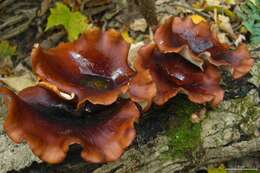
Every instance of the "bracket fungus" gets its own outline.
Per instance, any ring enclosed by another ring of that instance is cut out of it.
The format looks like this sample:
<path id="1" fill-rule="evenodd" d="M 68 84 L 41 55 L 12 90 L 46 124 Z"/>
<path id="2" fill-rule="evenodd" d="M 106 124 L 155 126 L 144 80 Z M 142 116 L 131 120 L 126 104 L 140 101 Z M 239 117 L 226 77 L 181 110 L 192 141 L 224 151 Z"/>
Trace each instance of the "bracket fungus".
<path id="1" fill-rule="evenodd" d="M 60 163 L 66 156 L 70 144 L 80 144 L 83 148 L 81 155 L 84 160 L 96 163 L 112 161 L 120 157 L 126 147 L 128 147 L 135 137 L 135 133 L 134 122 L 139 118 L 139 111 L 134 102 L 127 100 L 119 100 L 111 105 L 98 107 L 92 111 L 88 112 L 82 108 L 78 110 L 73 107 L 73 103 L 60 97 L 52 91 L 40 86 L 33 86 L 20 91 L 17 95 L 8 89 L 4 88 L 0 88 L 0 93 L 5 94 L 9 112 L 4 124 L 4 128 L 9 137 L 14 141 L 18 143 L 22 142 L 23 140 L 27 141 L 34 154 L 44 161 L 51 163 Z"/>
<path id="2" fill-rule="evenodd" d="M 120 33 L 112 29 L 104 32 L 99 29 L 91 29 L 82 34 L 82 36 L 76 41 L 69 43 L 60 43 L 57 47 L 46 50 L 39 47 L 32 50 L 32 64 L 33 70 L 42 82 L 39 83 L 54 90 L 59 94 L 59 91 L 64 92 L 69 94 L 74 93 L 78 103 L 78 107 L 86 101 L 88 101 L 94 104 L 98 104 L 109 105 L 116 101 L 119 95 L 126 92 L 128 88 L 128 82 L 130 78 L 134 73 L 128 65 L 127 60 L 129 45 L 123 38 Z"/>

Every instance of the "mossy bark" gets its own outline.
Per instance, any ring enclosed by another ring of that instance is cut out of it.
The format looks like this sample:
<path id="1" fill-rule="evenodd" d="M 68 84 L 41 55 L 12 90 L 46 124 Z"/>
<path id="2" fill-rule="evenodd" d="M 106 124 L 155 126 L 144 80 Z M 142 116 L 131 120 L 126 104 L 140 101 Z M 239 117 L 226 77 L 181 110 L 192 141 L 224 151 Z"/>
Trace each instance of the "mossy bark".
<path id="1" fill-rule="evenodd" d="M 146 144 L 140 147 L 129 149 L 120 160 L 114 163 L 106 164 L 92 172 L 96 173 L 115 172 L 117 173 L 138 172 L 156 173 L 154 172 L 170 173 L 179 171 L 184 172 L 194 172 L 194 171 L 212 164 L 222 163 L 234 159 L 249 155 L 255 154 L 259 156 L 260 148 L 259 127 L 260 129 L 260 117 L 259 96 L 256 90 L 252 90 L 247 97 L 225 101 L 218 109 L 207 112 L 207 117 L 201 122 L 200 144 L 196 138 L 193 138 L 193 135 L 197 136 L 197 132 L 188 128 L 181 128 L 182 132 L 187 131 L 186 134 L 190 132 L 189 137 L 194 139 L 193 140 L 187 139 L 187 146 L 193 142 L 191 150 L 183 143 L 184 152 L 180 155 L 174 147 L 180 147 L 180 146 L 172 143 L 172 138 L 176 138 L 176 132 L 170 135 L 167 133 L 160 134 L 155 138 Z M 175 127 L 175 131 L 179 129 Z M 169 129 L 174 132 L 174 129 Z"/>
<path id="2" fill-rule="evenodd" d="M 148 113 L 144 114 L 141 120 L 137 125 L 138 135 L 134 143 L 123 155 L 120 160 L 111 163 L 103 164 L 88 164 L 80 159 L 78 151 L 70 153 L 66 161 L 58 165 L 50 165 L 43 163 L 35 163 L 28 166 L 32 161 L 39 161 L 31 153 L 27 146 L 23 145 L 14 145 L 8 139 L 8 147 L 0 149 L 0 158 L 6 159 L 6 152 L 19 150 L 24 147 L 21 152 L 29 152 L 23 160 L 27 164 L 17 161 L 21 156 L 13 154 L 8 161 L 0 162 L 0 170 L 3 170 L 1 166 L 11 166 L 4 170 L 21 169 L 17 172 L 36 173 L 55 173 L 59 172 L 66 173 L 76 172 L 79 173 L 83 172 L 104 173 L 152 173 L 159 172 L 163 173 L 184 172 L 192 172 L 200 168 L 221 163 L 241 157 L 253 155 L 260 158 L 260 145 L 259 130 L 260 126 L 259 93 L 260 89 L 248 82 L 248 79 L 252 77 L 250 75 L 234 83 L 229 80 L 224 84 L 226 93 L 226 101 L 218 108 L 213 110 L 209 108 L 205 118 L 198 124 L 192 124 L 189 120 L 191 113 L 202 108 L 195 106 L 182 97 L 176 98 L 161 108 L 156 107 Z M 161 15 L 177 13 L 179 11 L 173 11 L 168 4 L 174 2 L 166 0 L 164 4 L 157 4 L 157 12 Z M 252 55 L 258 62 L 260 58 L 259 48 L 251 48 Z M 1 142 L 6 140 L 6 136 L 1 130 L 0 137 L 5 138 Z M 256 76 L 255 78 L 259 79 L 259 74 L 251 74 Z M 27 168 L 22 169 L 20 168 L 27 166 Z M 5 2 L 10 2 L 13 0 L 9 0 Z"/>
<path id="3" fill-rule="evenodd" d="M 26 173 L 35 172 L 53 173 L 58 170 L 60 172 L 82 172 L 103 173 L 155 173 L 192 172 L 210 166 L 215 166 L 230 160 L 252 155 L 259 158 L 260 148 L 260 139 L 259 135 L 260 123 L 260 109 L 259 104 L 260 98 L 257 90 L 253 89 L 245 97 L 227 100 L 222 103 L 219 108 L 206 112 L 206 118 L 198 124 L 191 123 L 189 116 L 191 112 L 200 108 L 186 100 L 184 96 L 179 96 L 167 104 L 165 108 L 155 108 L 149 113 L 145 115 L 143 122 L 140 122 L 138 129 L 138 135 L 134 145 L 129 148 L 118 161 L 101 165 L 85 164 L 82 160 L 78 160 L 71 156 L 62 164 L 53 166 L 45 164 L 37 164 L 21 171 Z M 154 124 L 159 121 L 160 127 Z"/>

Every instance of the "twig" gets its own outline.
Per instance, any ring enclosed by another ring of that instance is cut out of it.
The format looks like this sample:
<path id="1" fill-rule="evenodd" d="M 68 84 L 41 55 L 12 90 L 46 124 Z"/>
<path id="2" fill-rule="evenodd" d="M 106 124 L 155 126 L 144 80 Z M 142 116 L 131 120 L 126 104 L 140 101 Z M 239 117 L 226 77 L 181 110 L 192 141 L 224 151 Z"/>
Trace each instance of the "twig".
<path id="1" fill-rule="evenodd" d="M 211 19 L 213 18 L 209 15 L 200 11 L 193 8 L 187 5 L 185 5 L 177 3 L 174 3 L 171 5 L 183 8 L 185 8 L 194 12 L 206 18 Z"/>
<path id="2" fill-rule="evenodd" d="M 14 0 L 6 0 L 0 3 L 0 10 L 2 10 L 8 6 L 14 3 L 16 1 Z"/>
<path id="3" fill-rule="evenodd" d="M 154 26 L 158 24 L 157 15 L 156 13 L 155 2 L 154 0 L 135 0 L 135 3 L 138 7 L 140 12 L 146 20 L 147 22 L 150 26 Z"/>

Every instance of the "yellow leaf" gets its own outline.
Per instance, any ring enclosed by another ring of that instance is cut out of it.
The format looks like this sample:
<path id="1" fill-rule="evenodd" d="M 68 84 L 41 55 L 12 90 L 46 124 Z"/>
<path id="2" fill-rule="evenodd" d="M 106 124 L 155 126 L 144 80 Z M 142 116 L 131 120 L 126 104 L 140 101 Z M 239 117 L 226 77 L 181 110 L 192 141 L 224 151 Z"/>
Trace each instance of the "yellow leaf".
<path id="1" fill-rule="evenodd" d="M 204 21 L 205 23 L 206 19 L 199 15 L 192 15 L 191 18 L 194 24 L 197 24 L 203 21 Z"/>
<path id="2" fill-rule="evenodd" d="M 192 3 L 192 7 L 198 9 L 204 8 L 203 7 L 203 1 L 194 1 L 196 2 Z"/>
<path id="3" fill-rule="evenodd" d="M 225 3 L 228 4 L 234 4 L 232 5 L 236 4 L 235 0 L 225 0 Z"/>
<path id="4" fill-rule="evenodd" d="M 129 36 L 128 31 L 126 28 L 122 33 L 121 31 L 121 34 L 125 41 L 127 41 L 129 43 L 133 43 L 134 41 L 134 39 L 133 38 Z"/>

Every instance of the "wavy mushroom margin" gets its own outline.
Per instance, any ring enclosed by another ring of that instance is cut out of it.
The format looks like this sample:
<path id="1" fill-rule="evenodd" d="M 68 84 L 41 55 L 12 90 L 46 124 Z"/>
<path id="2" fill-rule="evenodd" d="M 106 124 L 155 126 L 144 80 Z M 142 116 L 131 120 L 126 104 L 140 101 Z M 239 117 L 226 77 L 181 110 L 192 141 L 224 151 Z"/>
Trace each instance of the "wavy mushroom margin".
<path id="1" fill-rule="evenodd" d="M 49 163 L 59 163 L 63 161 L 71 144 L 80 144 L 83 148 L 81 155 L 84 160 L 93 163 L 100 163 L 112 161 L 118 159 L 126 148 L 131 144 L 135 137 L 136 133 L 134 126 L 134 122 L 138 120 L 140 114 L 135 104 L 131 101 L 127 100 L 119 101 L 109 106 L 105 106 L 100 111 L 96 111 L 89 113 L 84 110 L 77 110 L 72 107 L 70 101 L 62 99 L 54 92 L 40 86 L 36 86 L 27 88 L 16 94 L 6 88 L 0 88 L 0 94 L 4 94 L 6 102 L 8 106 L 8 114 L 4 124 L 4 128 L 8 136 L 17 143 L 21 143 L 24 139 L 28 143 L 31 149 L 40 159 Z"/>
<path id="2" fill-rule="evenodd" d="M 213 106 L 217 106 L 223 99 L 224 93 L 223 89 L 219 85 L 220 75 L 216 67 L 208 63 L 204 65 L 204 71 L 184 58 L 180 55 L 176 53 L 163 53 L 157 48 L 156 44 L 149 44 L 142 47 L 139 51 L 136 59 L 135 66 L 138 75 L 130 83 L 130 87 L 129 92 L 130 98 L 136 101 L 144 101 L 148 102 L 149 107 L 153 102 L 158 105 L 162 105 L 175 95 L 180 92 L 186 94 L 191 101 L 200 104 L 210 102 Z M 139 92 L 144 90 L 146 92 Z"/>
<path id="3" fill-rule="evenodd" d="M 205 63 L 205 59 L 215 66 L 219 66 L 230 67 L 232 75 L 235 80 L 243 76 L 249 72 L 254 62 L 254 61 L 251 57 L 246 45 L 242 43 L 235 49 L 230 46 L 226 44 L 221 43 L 218 38 L 216 33 L 211 30 L 211 26 L 208 22 L 204 21 L 197 24 L 194 24 L 190 16 L 184 18 L 178 17 L 173 17 L 169 18 L 166 22 L 159 26 L 155 33 L 154 40 L 161 52 L 168 53 L 177 53 L 182 54 L 186 58 L 198 65 Z"/>
<path id="4" fill-rule="evenodd" d="M 60 95 L 60 92 L 64 92 L 70 95 L 74 94 L 76 97 L 74 101 L 78 103 L 78 107 L 88 101 L 95 104 L 109 105 L 116 101 L 119 96 L 127 91 L 129 79 L 134 75 L 133 70 L 128 66 L 127 59 L 130 44 L 124 40 L 120 33 L 112 29 L 105 31 L 95 28 L 87 31 L 76 41 L 69 43 L 60 43 L 57 47 L 48 49 L 47 50 L 40 47 L 32 49 L 32 66 L 33 70 L 41 81 L 41 85 L 53 90 Z"/>

